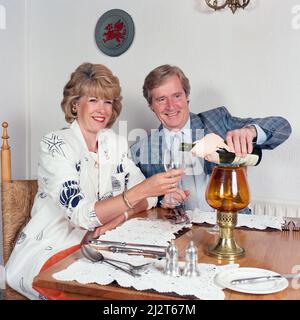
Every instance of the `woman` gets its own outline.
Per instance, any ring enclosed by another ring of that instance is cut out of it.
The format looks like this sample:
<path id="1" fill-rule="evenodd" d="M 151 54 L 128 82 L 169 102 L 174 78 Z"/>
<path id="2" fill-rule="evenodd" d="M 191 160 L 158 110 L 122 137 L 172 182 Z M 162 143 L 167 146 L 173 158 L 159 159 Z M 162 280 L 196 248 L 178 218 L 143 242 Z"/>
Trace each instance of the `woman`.
<path id="1" fill-rule="evenodd" d="M 69 81 L 65 86 L 61 105 L 67 122 L 71 123 L 69 128 L 48 134 L 41 140 L 38 170 L 38 181 L 39 187 L 31 214 L 31 219 L 18 238 L 14 249 L 6 266 L 7 283 L 17 291 L 31 299 L 35 299 L 40 296 L 32 287 L 33 278 L 39 273 L 45 262 L 58 253 L 80 243 L 87 231 L 94 231 L 95 236 L 115 227 L 134 214 L 156 205 L 157 196 L 175 191 L 184 170 L 173 170 L 155 175 L 146 180 L 140 171 L 127 156 L 127 142 L 125 138 L 117 135 L 110 128 L 120 113 L 122 107 L 121 102 L 121 90 L 118 78 L 105 66 L 86 63 L 80 66 L 73 72 Z"/>

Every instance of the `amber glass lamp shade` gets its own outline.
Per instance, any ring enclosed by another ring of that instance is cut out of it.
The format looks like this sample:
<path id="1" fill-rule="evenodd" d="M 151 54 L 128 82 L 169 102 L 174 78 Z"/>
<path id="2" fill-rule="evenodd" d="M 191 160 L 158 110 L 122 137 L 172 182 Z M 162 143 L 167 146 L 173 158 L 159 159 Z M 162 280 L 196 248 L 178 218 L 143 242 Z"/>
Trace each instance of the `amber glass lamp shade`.
<path id="1" fill-rule="evenodd" d="M 217 224 L 219 227 L 219 238 L 217 242 L 214 246 L 210 247 L 206 251 L 208 255 L 216 257 L 219 259 L 230 260 L 234 260 L 245 255 L 245 250 L 237 244 L 234 238 L 234 229 L 237 223 L 238 211 L 247 207 L 250 200 L 250 195 L 244 167 L 225 167 L 219 166 L 214 168 L 206 190 L 206 200 L 211 207 L 217 210 Z"/>
<path id="2" fill-rule="evenodd" d="M 245 173 L 245 168 L 241 167 L 223 167 L 219 166 L 215 167 L 209 181 L 206 191 L 206 200 L 209 205 L 213 208 L 223 212 L 234 212 L 246 208 L 249 203 L 250 199 L 249 189 Z"/>

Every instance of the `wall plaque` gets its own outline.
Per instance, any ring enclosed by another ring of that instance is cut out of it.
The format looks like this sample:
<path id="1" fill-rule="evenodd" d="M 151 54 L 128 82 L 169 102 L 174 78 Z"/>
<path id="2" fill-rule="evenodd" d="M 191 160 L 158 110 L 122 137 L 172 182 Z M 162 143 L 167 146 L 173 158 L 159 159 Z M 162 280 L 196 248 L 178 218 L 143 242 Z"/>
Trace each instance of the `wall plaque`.
<path id="1" fill-rule="evenodd" d="M 112 56 L 118 56 L 124 53 L 129 48 L 132 43 L 134 36 L 135 29 L 134 28 L 134 23 L 130 15 L 126 12 L 122 10 L 118 9 L 113 9 L 104 13 L 99 19 L 96 25 L 95 30 L 95 40 L 98 47 L 101 51 L 107 55 Z"/>

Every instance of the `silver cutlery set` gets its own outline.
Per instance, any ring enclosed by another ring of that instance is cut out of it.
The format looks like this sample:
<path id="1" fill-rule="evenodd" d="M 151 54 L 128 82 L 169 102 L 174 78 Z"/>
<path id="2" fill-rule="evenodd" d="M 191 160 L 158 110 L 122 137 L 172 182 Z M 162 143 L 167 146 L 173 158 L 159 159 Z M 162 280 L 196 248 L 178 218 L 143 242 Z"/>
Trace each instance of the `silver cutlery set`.
<path id="1" fill-rule="evenodd" d="M 135 266 L 130 263 L 119 260 L 106 258 L 100 251 L 108 251 L 117 253 L 138 254 L 148 257 L 156 258 L 157 259 L 161 259 L 166 257 L 166 246 L 153 245 L 134 243 L 129 243 L 123 242 L 102 240 L 96 239 L 89 240 L 89 244 L 82 245 L 81 250 L 82 254 L 89 260 L 93 262 L 99 262 L 108 264 L 114 267 L 119 270 L 127 273 L 135 277 L 141 276 L 138 271 L 141 271 L 152 263 L 147 263 L 140 265 Z"/>
<path id="2" fill-rule="evenodd" d="M 136 266 L 120 260 L 106 258 L 100 251 L 101 250 L 106 251 L 128 253 L 126 254 L 139 254 L 152 257 L 159 259 L 165 258 L 166 263 L 164 270 L 164 274 L 172 276 L 178 276 L 182 275 L 192 277 L 200 275 L 198 268 L 198 251 L 192 240 L 186 249 L 185 260 L 186 258 L 185 266 L 181 273 L 179 266 L 178 257 L 178 250 L 173 240 L 168 247 L 163 246 L 133 243 L 119 242 L 95 239 L 91 239 L 88 244 L 82 245 L 81 250 L 84 257 L 93 262 L 99 262 L 108 264 L 116 268 L 133 276 L 140 276 L 139 272 L 152 263 L 148 263 Z"/>

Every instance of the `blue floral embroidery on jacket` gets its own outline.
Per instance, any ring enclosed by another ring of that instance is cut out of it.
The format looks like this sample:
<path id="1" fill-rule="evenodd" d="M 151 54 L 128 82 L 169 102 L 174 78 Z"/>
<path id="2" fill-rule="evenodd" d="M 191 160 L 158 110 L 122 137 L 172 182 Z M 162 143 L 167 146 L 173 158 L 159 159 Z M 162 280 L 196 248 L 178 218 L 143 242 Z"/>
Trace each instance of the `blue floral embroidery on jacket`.
<path id="1" fill-rule="evenodd" d="M 123 164 L 121 162 L 117 167 L 117 173 L 121 173 L 124 172 Z"/>
<path id="2" fill-rule="evenodd" d="M 81 167 L 81 161 L 78 161 L 75 165 L 75 167 L 78 173 L 79 171 L 80 173 Z"/>
<path id="3" fill-rule="evenodd" d="M 65 207 L 72 210 L 73 209 L 77 206 L 81 199 L 85 198 L 84 197 L 83 193 L 81 191 L 77 181 L 72 180 L 70 181 L 66 181 L 63 185 L 60 195 L 60 203 Z"/>
<path id="4" fill-rule="evenodd" d="M 124 186 L 125 184 L 125 190 L 127 190 L 127 186 L 129 181 L 129 177 L 130 173 L 128 172 L 125 176 L 124 180 L 125 178 Z"/>

